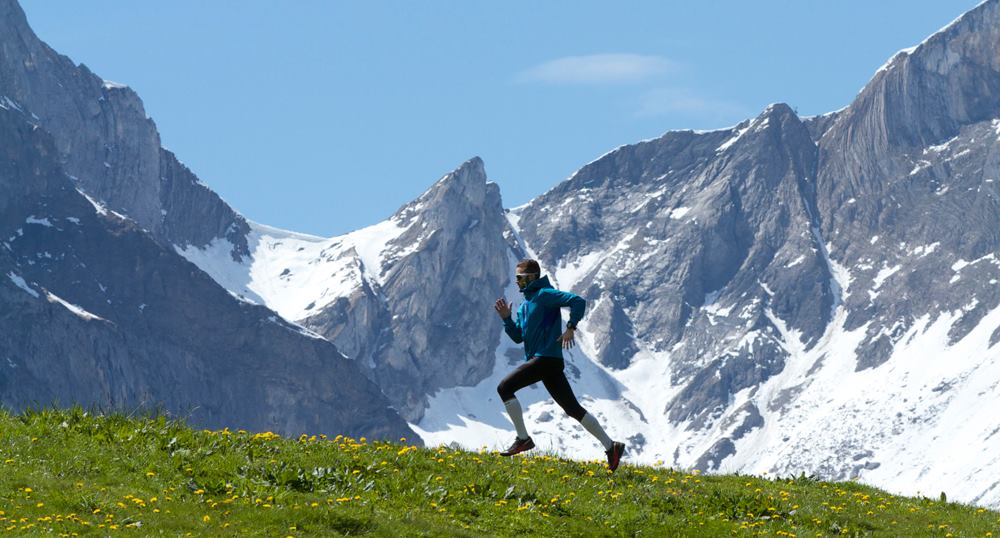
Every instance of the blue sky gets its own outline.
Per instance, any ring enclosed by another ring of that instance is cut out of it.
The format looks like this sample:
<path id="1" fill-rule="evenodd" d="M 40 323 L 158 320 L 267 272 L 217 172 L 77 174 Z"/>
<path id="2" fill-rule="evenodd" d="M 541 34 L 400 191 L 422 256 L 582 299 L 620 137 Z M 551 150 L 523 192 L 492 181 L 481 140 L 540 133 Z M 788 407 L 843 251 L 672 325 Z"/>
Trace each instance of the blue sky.
<path id="1" fill-rule="evenodd" d="M 673 129 L 711 129 L 729 126 L 759 113 L 770 102 L 786 102 L 807 116 L 845 107 L 876 70 L 897 50 L 914 45 L 976 5 L 980 0 L 839 0 L 835 2 L 776 0 L 594 2 L 343 1 L 177 0 L 156 3 L 119 0 L 20 0 L 36 33 L 54 48 L 106 79 L 126 84 L 138 91 L 166 146 L 238 210 L 253 221 L 328 237 L 381 221 L 448 172 L 476 154 L 484 159 L 489 177 L 500 185 L 506 208 L 519 205 L 544 192 L 588 162 L 615 147 L 653 137 Z"/>

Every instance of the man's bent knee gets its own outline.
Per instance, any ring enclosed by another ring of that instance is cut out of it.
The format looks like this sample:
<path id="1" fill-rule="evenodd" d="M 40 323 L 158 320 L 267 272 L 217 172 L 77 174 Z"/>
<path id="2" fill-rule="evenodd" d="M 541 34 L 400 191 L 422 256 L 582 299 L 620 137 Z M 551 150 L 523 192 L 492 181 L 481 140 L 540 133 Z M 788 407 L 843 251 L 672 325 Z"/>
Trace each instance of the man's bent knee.
<path id="1" fill-rule="evenodd" d="M 581 421 L 587 413 L 585 409 L 578 405 L 574 406 L 564 406 L 563 408 L 566 413 L 572 418 L 578 421 Z"/>
<path id="2" fill-rule="evenodd" d="M 502 381 L 497 387 L 497 391 L 503 403 L 515 397 L 514 393 L 506 382 Z"/>

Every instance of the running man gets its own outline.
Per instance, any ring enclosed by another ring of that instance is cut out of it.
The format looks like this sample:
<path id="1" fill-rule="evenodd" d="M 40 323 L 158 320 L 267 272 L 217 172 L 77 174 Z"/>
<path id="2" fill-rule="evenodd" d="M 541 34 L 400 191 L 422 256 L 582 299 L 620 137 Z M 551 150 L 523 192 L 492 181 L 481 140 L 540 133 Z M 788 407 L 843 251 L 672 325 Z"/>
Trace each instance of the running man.
<path id="1" fill-rule="evenodd" d="M 610 471 L 616 469 L 625 450 L 624 443 L 612 441 L 594 417 L 579 404 L 564 373 L 564 361 L 562 351 L 573 347 L 575 330 L 586 309 L 586 300 L 574 294 L 557 290 L 551 286 L 547 276 L 541 278 L 539 265 L 536 260 L 526 259 L 518 263 L 516 275 L 517 284 L 525 299 L 518 310 L 516 321 L 512 319 L 511 304 L 502 297 L 495 302 L 495 310 L 503 321 L 505 331 L 515 343 L 524 343 L 526 362 L 517 368 L 501 381 L 497 390 L 516 429 L 517 437 L 512 445 L 500 455 L 509 456 L 534 448 L 534 444 L 525 427 L 522 408 L 514 392 L 541 380 L 549 393 L 568 415 L 575 419 L 604 446 Z M 570 316 L 565 332 L 561 332 L 561 307 L 570 307 Z"/>

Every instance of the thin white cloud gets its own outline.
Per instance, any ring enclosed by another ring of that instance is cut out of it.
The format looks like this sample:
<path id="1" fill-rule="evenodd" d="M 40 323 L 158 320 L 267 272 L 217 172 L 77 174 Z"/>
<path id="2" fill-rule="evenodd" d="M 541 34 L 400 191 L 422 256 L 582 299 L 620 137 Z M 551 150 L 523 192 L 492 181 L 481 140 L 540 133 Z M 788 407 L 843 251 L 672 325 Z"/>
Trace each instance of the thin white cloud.
<path id="1" fill-rule="evenodd" d="M 701 95 L 694 94 L 688 90 L 672 88 L 657 88 L 643 93 L 639 98 L 638 107 L 636 115 L 642 117 L 659 116 L 680 113 L 707 115 L 718 117 L 736 117 L 741 118 L 749 113 L 746 107 L 738 104 Z"/>
<path id="2" fill-rule="evenodd" d="M 664 57 L 624 53 L 626 54 L 600 54 L 564 57 L 546 62 L 522 72 L 516 79 L 523 82 L 540 82 L 552 84 L 606 84 L 637 83 L 668 72 L 675 66 Z"/>

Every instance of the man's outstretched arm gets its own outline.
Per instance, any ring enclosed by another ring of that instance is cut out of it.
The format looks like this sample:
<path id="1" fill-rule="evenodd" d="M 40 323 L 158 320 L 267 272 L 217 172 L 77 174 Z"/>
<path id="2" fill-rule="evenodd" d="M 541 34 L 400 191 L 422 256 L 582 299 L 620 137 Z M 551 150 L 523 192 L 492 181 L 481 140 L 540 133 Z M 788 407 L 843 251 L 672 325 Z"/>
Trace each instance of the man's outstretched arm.
<path id="1" fill-rule="evenodd" d="M 503 321 L 506 334 L 516 343 L 523 343 L 523 335 L 522 330 L 518 323 L 511 319 L 511 304 L 506 301 L 505 298 L 499 298 L 495 304 L 495 310 Z"/>

